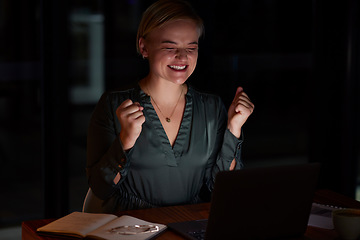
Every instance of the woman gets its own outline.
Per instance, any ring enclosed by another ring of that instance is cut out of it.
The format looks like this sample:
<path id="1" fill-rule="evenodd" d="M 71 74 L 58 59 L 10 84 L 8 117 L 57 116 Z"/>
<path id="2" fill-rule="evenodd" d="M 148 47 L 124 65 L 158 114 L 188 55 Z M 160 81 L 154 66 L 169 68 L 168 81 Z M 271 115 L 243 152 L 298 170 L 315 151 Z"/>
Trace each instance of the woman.
<path id="1" fill-rule="evenodd" d="M 104 93 L 97 105 L 90 122 L 88 134 L 87 171 L 89 184 L 94 194 L 103 200 L 103 212 L 173 205 L 196 203 L 206 200 L 213 187 L 215 175 L 220 171 L 238 169 L 242 168 L 241 155 L 241 128 L 255 107 L 239 86 L 227 114 L 220 97 L 201 93 L 186 84 L 186 80 L 193 72 L 196 66 L 198 54 L 198 41 L 203 31 L 203 22 L 188 4 L 182 1 L 160 0 L 149 7 L 145 12 L 139 26 L 137 38 L 137 50 L 149 63 L 149 74 L 139 82 L 138 87 L 124 91 Z"/>

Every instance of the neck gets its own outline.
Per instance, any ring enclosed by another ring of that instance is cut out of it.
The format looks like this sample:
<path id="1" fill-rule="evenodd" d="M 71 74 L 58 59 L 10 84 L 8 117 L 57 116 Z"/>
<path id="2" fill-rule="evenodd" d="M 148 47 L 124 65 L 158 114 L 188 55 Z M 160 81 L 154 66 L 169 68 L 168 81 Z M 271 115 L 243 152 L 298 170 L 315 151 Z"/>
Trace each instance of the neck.
<path id="1" fill-rule="evenodd" d="M 180 94 L 185 94 L 186 92 L 186 86 L 183 84 L 176 84 L 171 82 L 159 81 L 152 80 L 148 76 L 140 81 L 140 86 L 144 92 L 157 101 L 155 102 L 162 103 L 162 105 L 164 105 L 168 104 L 173 105 L 174 102 L 178 101 Z"/>

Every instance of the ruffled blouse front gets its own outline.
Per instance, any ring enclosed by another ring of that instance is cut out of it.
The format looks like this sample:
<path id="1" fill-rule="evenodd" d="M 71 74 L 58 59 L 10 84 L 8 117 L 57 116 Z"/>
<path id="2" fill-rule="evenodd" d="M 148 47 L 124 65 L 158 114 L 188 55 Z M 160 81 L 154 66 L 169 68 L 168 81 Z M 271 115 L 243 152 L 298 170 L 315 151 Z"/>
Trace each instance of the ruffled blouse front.
<path id="1" fill-rule="evenodd" d="M 222 102 L 218 96 L 200 93 L 189 87 L 186 96 L 186 103 L 183 117 L 175 143 L 172 148 L 157 114 L 150 101 L 150 97 L 138 87 L 127 91 L 105 93 L 97 105 L 90 122 L 88 135 L 87 170 L 90 186 L 95 194 L 104 201 L 104 212 L 113 212 L 119 210 L 175 205 L 200 202 L 203 192 L 212 190 L 215 176 L 218 171 L 228 170 L 233 159 L 237 160 L 236 166 L 238 170 L 242 166 L 240 153 L 242 140 L 239 140 L 226 129 L 227 119 L 227 114 Z M 121 127 L 116 116 L 116 109 L 126 99 L 139 102 L 144 109 L 145 122 L 142 126 L 142 131 L 134 146 L 129 152 L 125 153 L 122 148 L 118 137 Z M 119 171 L 122 177 L 119 183 L 114 184 L 113 179 Z"/>

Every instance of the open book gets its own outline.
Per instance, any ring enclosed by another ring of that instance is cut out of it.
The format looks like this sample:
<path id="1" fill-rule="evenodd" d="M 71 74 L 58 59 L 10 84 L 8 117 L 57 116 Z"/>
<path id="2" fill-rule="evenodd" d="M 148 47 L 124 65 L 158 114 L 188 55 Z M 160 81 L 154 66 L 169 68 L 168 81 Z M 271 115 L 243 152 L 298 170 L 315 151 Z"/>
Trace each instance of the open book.
<path id="1" fill-rule="evenodd" d="M 74 212 L 37 229 L 37 232 L 42 235 L 51 236 L 57 236 L 81 238 L 94 239 L 119 239 L 140 240 L 149 239 L 160 233 L 166 229 L 166 225 L 148 222 L 142 220 L 131 216 L 125 215 L 118 217 L 116 215 L 108 214 L 87 213 L 79 212 Z"/>
<path id="2" fill-rule="evenodd" d="M 336 209 L 339 209 L 339 207 L 333 206 L 324 205 L 316 203 L 313 203 L 312 206 L 311 213 L 310 213 L 308 225 L 310 226 L 327 229 L 334 229 L 332 217 L 332 211 Z"/>

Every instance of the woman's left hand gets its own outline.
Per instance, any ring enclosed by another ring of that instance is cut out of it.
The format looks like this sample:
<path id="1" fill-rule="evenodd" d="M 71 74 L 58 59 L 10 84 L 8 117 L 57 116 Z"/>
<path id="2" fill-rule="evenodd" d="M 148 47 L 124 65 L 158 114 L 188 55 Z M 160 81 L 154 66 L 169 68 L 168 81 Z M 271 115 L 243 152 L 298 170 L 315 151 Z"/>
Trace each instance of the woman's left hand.
<path id="1" fill-rule="evenodd" d="M 227 126 L 231 133 L 238 138 L 240 138 L 241 130 L 242 127 L 252 113 L 254 109 L 254 105 L 249 98 L 245 92 L 244 92 L 242 87 L 238 87 L 234 98 L 229 108 L 228 113 L 228 126 Z"/>

